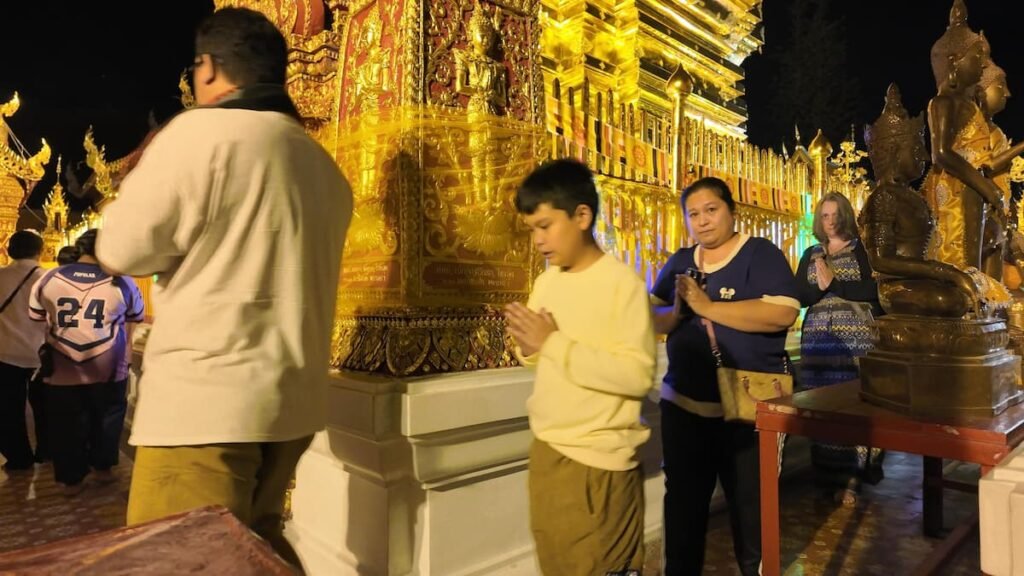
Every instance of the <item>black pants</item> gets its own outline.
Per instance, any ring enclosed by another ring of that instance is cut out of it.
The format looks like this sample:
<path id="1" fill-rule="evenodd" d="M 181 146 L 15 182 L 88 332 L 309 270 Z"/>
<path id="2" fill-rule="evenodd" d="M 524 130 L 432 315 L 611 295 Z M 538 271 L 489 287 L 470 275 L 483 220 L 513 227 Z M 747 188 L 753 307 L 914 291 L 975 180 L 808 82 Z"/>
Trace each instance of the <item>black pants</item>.
<path id="1" fill-rule="evenodd" d="M 32 409 L 33 415 L 36 440 L 35 455 L 35 460 L 39 462 L 50 460 L 49 434 L 45 397 L 47 385 L 39 378 L 30 380 L 28 387 L 28 401 Z"/>
<path id="2" fill-rule="evenodd" d="M 33 455 L 27 432 L 26 421 L 26 409 L 28 382 L 34 369 L 20 367 L 0 362 L 0 452 L 7 461 L 6 466 L 16 469 L 32 467 Z"/>
<path id="3" fill-rule="evenodd" d="M 743 576 L 758 575 L 761 558 L 759 466 L 758 435 L 751 425 L 724 422 L 721 418 L 704 418 L 687 412 L 677 405 L 661 400 L 663 446 L 666 493 L 664 505 L 666 576 L 701 576 L 703 568 L 710 503 L 717 480 L 721 483 L 728 504 L 735 554 Z"/>
<path id="4" fill-rule="evenodd" d="M 119 445 L 127 403 L 127 380 L 87 385 L 63 386 L 46 385 L 46 397 L 50 441 L 56 481 L 68 485 L 78 484 L 88 473 L 90 469 L 107 470 L 118 463 Z"/>

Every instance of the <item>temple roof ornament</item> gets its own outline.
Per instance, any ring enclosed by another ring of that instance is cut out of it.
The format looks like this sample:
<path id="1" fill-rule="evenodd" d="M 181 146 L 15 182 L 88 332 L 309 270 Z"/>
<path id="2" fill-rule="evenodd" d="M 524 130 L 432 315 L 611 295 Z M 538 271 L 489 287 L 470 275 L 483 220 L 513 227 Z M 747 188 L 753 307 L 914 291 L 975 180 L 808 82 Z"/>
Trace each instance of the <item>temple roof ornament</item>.
<path id="1" fill-rule="evenodd" d="M 9 101 L 0 105 L 0 176 L 9 175 L 28 182 L 37 182 L 44 176 L 45 172 L 44 166 L 50 161 L 51 151 L 44 138 L 42 142 L 42 147 L 36 154 L 29 156 L 28 152 L 15 137 L 4 119 L 12 116 L 20 108 L 20 99 L 16 92 Z M 10 147 L 13 142 L 14 148 Z"/>
<path id="2" fill-rule="evenodd" d="M 97 147 L 93 138 L 93 128 L 90 126 L 86 132 L 83 145 L 86 152 L 86 164 L 94 171 L 94 187 L 105 197 L 111 197 L 117 194 L 113 184 L 112 175 L 115 172 L 105 158 L 105 147 Z"/>

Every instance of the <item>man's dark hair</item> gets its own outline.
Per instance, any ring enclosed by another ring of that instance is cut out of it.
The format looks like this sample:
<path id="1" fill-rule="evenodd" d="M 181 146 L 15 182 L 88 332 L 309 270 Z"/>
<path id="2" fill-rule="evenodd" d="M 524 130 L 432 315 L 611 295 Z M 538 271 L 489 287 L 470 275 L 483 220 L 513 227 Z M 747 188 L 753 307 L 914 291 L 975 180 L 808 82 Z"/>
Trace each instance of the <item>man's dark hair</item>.
<path id="1" fill-rule="evenodd" d="M 684 189 L 680 199 L 682 207 L 685 213 L 687 199 L 693 194 L 701 190 L 708 190 L 712 192 L 722 200 L 727 206 L 731 213 L 735 213 L 736 209 L 736 204 L 728 185 L 725 181 L 715 177 L 704 177 L 694 182 Z"/>
<path id="2" fill-rule="evenodd" d="M 598 213 L 599 199 L 592 172 L 587 166 L 575 160 L 561 159 L 548 162 L 537 168 L 523 181 L 516 194 L 515 205 L 517 212 L 528 215 L 534 213 L 540 205 L 547 203 L 556 209 L 564 211 L 572 217 L 580 204 L 590 207 L 594 217 L 590 225 L 591 232 L 595 225 Z"/>
<path id="3" fill-rule="evenodd" d="M 284 85 L 286 80 L 287 44 L 281 32 L 260 12 L 242 8 L 222 8 L 203 20 L 196 32 L 196 55 L 208 54 L 214 62 L 232 82 L 241 88 L 257 84 L 269 84 Z"/>
<path id="4" fill-rule="evenodd" d="M 37 232 L 30 230 L 23 230 L 14 233 L 9 239 L 7 249 L 8 256 L 12 259 L 34 259 L 39 257 L 42 253 L 44 244 L 42 238 Z"/>
<path id="5" fill-rule="evenodd" d="M 80 254 L 78 250 L 75 246 L 66 246 L 60 249 L 56 257 L 57 264 L 61 266 L 77 262 L 79 258 Z"/>
<path id="6" fill-rule="evenodd" d="M 98 230 L 94 229 L 90 229 L 85 232 L 76 240 L 75 247 L 79 253 L 79 257 L 83 256 L 87 256 L 95 258 L 95 248 Z"/>

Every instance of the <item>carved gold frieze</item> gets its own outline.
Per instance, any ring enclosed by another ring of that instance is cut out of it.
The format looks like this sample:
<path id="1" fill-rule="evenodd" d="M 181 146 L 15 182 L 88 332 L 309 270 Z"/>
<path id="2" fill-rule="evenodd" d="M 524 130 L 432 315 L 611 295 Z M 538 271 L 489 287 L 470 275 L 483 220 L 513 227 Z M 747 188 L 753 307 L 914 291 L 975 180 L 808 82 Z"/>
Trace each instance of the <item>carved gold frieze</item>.
<path id="1" fill-rule="evenodd" d="M 333 366 L 341 369 L 371 372 L 381 372 L 402 376 L 517 366 L 512 346 L 504 329 L 504 321 L 499 309 L 490 307 L 464 308 L 417 308 L 408 308 L 360 311 L 359 315 L 340 316 L 335 323 Z"/>

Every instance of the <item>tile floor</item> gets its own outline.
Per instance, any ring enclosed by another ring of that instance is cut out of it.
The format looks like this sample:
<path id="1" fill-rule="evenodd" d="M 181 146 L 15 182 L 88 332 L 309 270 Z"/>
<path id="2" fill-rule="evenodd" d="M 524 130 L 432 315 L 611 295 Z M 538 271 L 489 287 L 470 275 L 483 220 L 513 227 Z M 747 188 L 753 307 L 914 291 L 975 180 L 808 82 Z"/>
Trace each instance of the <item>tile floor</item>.
<path id="1" fill-rule="evenodd" d="M 921 457 L 892 452 L 885 462 L 886 478 L 879 485 L 866 487 L 856 508 L 845 508 L 834 505 L 828 495 L 817 488 L 810 470 L 795 473 L 782 487 L 783 558 L 787 576 L 908 574 L 938 542 L 921 534 Z M 120 476 L 118 483 L 106 485 L 89 484 L 85 492 L 67 499 L 53 481 L 50 464 L 37 465 L 32 472 L 7 475 L 0 471 L 0 552 L 21 548 L 122 526 L 126 507 L 131 463 L 126 457 L 115 470 Z M 712 520 L 705 575 L 738 575 L 732 555 L 728 523 L 725 514 L 718 514 Z M 946 491 L 946 526 L 950 529 L 972 513 L 978 503 L 975 495 Z M 976 535 L 943 570 L 946 575 L 975 575 L 980 573 Z M 655 542 L 650 549 L 647 576 L 659 574 L 660 544 Z M 977 467 L 962 465 L 953 474 L 962 480 L 977 478 Z"/>

